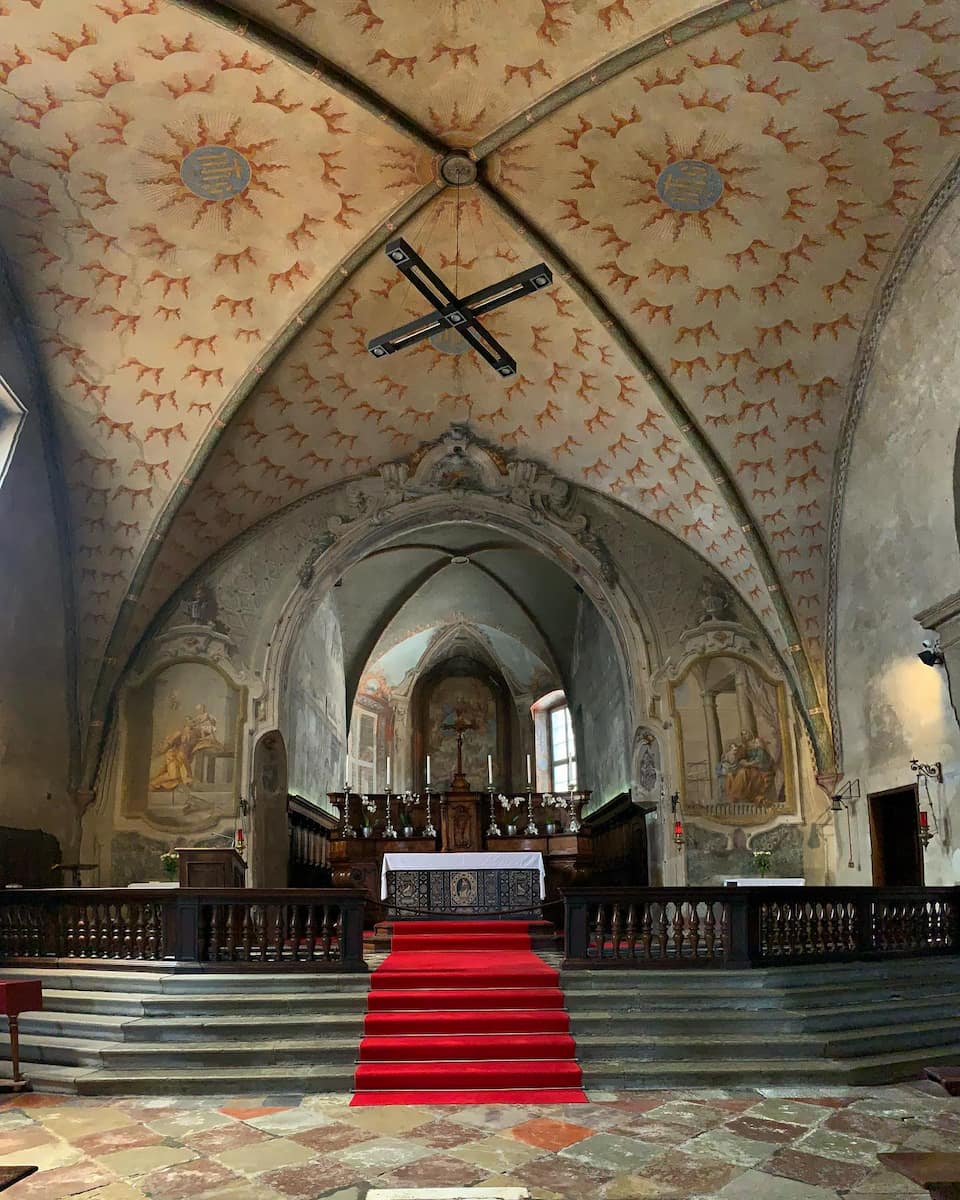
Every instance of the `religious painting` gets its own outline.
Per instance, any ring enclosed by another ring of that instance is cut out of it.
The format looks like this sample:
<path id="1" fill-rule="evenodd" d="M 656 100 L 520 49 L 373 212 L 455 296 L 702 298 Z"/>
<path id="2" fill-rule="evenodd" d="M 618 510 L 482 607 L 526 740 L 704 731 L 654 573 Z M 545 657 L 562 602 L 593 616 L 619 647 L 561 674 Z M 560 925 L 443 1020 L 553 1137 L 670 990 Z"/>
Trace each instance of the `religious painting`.
<path id="1" fill-rule="evenodd" d="M 194 832 L 212 827 L 234 816 L 237 804 L 243 692 L 215 668 L 198 661 L 181 661 L 163 668 L 129 693 L 126 711 L 127 756 L 124 815 L 142 817 L 152 825 L 176 832 Z"/>
<path id="2" fill-rule="evenodd" d="M 472 789 L 482 789 L 487 783 L 487 755 L 493 755 L 496 779 L 502 773 L 504 765 L 497 762 L 497 700 L 488 684 L 475 676 L 451 676 L 441 680 L 432 688 L 427 707 L 427 751 L 431 756 L 431 770 L 434 786 L 445 789 L 456 773 L 458 728 L 463 730 L 463 771 Z"/>
<path id="3" fill-rule="evenodd" d="M 752 662 L 730 655 L 713 655 L 696 660 L 672 690 L 672 705 L 678 728 L 682 774 L 682 796 L 685 815 L 741 827 L 768 823 L 773 818 L 797 811 L 783 685 L 769 680 Z"/>

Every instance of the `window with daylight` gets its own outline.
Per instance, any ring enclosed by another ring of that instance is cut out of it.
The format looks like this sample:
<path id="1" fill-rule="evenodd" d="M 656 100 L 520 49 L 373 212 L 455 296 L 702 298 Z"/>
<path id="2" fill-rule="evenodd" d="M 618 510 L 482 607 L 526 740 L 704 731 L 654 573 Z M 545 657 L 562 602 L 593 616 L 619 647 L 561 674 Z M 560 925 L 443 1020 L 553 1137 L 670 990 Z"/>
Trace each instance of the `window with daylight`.
<path id="1" fill-rule="evenodd" d="M 353 764 L 352 788 L 361 793 L 369 793 L 377 791 L 377 753 L 378 719 L 377 715 L 355 705 L 351 723 L 350 740 L 350 752 Z"/>
<path id="2" fill-rule="evenodd" d="M 551 784 L 553 792 L 562 792 L 577 787 L 576 750 L 571 718 L 569 708 L 564 704 L 551 709 L 549 715 L 550 754 L 551 770 Z"/>
<path id="3" fill-rule="evenodd" d="M 0 375 L 0 486 L 2 486 L 8 467 L 13 455 L 26 413 L 25 408 Z"/>

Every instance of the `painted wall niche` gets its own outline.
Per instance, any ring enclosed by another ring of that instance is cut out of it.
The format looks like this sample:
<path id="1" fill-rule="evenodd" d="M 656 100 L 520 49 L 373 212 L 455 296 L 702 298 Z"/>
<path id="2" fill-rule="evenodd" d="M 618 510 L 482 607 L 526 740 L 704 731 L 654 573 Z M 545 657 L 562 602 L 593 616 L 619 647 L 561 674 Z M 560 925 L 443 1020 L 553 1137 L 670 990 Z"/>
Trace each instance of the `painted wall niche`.
<path id="1" fill-rule="evenodd" d="M 786 687 L 766 674 L 757 664 L 734 654 L 709 654 L 694 660 L 670 686 L 670 706 L 677 730 L 681 798 L 685 815 L 725 826 L 756 827 L 797 813 L 797 788 L 787 718 Z"/>
<path id="2" fill-rule="evenodd" d="M 159 829 L 173 833 L 195 833 L 213 828 L 236 813 L 240 790 L 241 743 L 247 692 L 216 667 L 202 660 L 186 659 L 163 665 L 127 691 L 125 712 L 126 746 L 122 815 L 139 819 Z"/>

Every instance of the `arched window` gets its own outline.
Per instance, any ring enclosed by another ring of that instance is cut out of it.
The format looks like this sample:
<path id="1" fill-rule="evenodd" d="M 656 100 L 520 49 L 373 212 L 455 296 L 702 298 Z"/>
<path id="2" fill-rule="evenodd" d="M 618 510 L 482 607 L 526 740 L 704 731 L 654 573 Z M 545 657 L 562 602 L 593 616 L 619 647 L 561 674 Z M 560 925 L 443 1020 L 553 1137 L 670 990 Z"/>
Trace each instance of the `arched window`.
<path id="1" fill-rule="evenodd" d="M 17 441 L 26 413 L 25 409 L 4 379 L 0 375 L 0 487 L 2 485 L 16 446 Z"/>
<path id="2" fill-rule="evenodd" d="M 565 701 L 552 707 L 548 711 L 549 755 L 551 784 L 553 792 L 564 792 L 577 786 L 576 746 L 569 707 Z"/>

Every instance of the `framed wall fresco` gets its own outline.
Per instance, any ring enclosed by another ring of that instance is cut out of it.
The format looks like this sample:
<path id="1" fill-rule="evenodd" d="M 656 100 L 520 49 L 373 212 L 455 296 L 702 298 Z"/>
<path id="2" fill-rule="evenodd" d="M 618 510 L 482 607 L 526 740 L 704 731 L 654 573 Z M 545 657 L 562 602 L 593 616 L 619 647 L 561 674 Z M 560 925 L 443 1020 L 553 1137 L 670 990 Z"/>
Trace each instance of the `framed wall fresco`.
<path id="1" fill-rule="evenodd" d="M 787 716 L 786 686 L 766 674 L 755 662 L 734 654 L 707 654 L 692 661 L 670 687 L 670 709 L 676 724 L 681 798 L 685 815 L 729 826 L 757 826 L 797 813 L 797 786 Z"/>
<path id="2" fill-rule="evenodd" d="M 125 708 L 125 762 L 122 810 L 125 816 L 142 819 L 157 828 L 179 834 L 205 831 L 234 816 L 239 798 L 242 731 L 246 706 L 246 689 L 235 684 L 226 674 L 203 660 L 185 659 L 166 664 L 148 675 L 140 685 L 128 689 Z"/>

